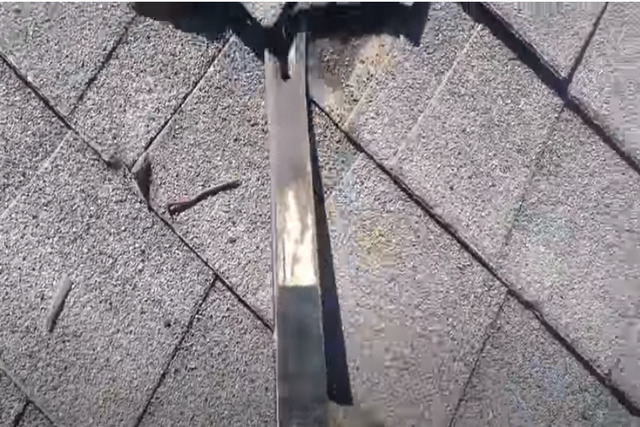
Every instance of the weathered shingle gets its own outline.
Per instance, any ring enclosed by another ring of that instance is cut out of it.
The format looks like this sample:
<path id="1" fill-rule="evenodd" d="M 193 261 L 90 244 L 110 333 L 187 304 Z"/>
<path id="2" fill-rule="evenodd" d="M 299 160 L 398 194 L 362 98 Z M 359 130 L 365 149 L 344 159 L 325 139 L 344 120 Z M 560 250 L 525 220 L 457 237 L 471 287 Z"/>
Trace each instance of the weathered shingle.
<path id="1" fill-rule="evenodd" d="M 576 117 L 572 113 L 564 112 L 556 126 L 540 161 L 520 212 L 516 218 L 510 242 L 500 269 L 502 274 L 537 307 L 545 318 L 588 360 L 636 402 L 640 402 L 640 389 L 637 379 L 640 374 L 640 268 L 640 247 L 638 235 L 640 228 L 640 208 L 637 202 L 640 191 L 640 177 Z"/>
<path id="2" fill-rule="evenodd" d="M 546 425 L 569 426 L 604 426 L 635 427 L 640 425 L 614 397 L 611 393 L 586 371 L 539 323 L 533 314 L 527 311 L 513 299 L 509 297 L 493 332 L 484 349 L 477 368 L 468 386 L 454 426 L 531 426 Z"/>
<path id="3" fill-rule="evenodd" d="M 135 195 L 128 181 L 118 172 L 107 169 L 83 143 L 69 135 L 51 163 L 6 214 L 0 224 L 0 346 L 3 364 L 30 390 L 46 412 L 61 419 L 53 421 L 63 425 L 109 426 L 132 423 L 154 387 L 197 302 L 213 279 L 212 273 L 157 219 Z M 52 332 L 46 331 L 45 322 L 55 288 L 64 273 L 72 280 L 72 286 Z"/>
<path id="4" fill-rule="evenodd" d="M 12 58 L 24 74 L 28 77 L 51 99 L 52 103 L 64 113 L 68 113 L 92 77 L 100 67 L 108 52 L 116 43 L 133 14 L 125 3 L 94 3 L 90 4 L 74 3 L 3 3 L 0 7 L 0 50 Z"/>
<path id="5" fill-rule="evenodd" d="M 609 3 L 607 9 L 570 87 L 570 92 L 591 115 L 616 138 L 623 149 L 640 165 L 640 80 L 640 74 L 637 67 L 640 62 L 640 5 L 633 3 Z"/>
<path id="6" fill-rule="evenodd" d="M 326 209 L 330 229 L 335 276 L 354 398 L 363 408 L 371 410 L 386 421 L 386 425 L 447 425 L 459 398 L 485 335 L 487 326 L 495 316 L 505 291 L 493 278 L 402 193 L 366 158 L 360 157 L 327 202 Z"/>

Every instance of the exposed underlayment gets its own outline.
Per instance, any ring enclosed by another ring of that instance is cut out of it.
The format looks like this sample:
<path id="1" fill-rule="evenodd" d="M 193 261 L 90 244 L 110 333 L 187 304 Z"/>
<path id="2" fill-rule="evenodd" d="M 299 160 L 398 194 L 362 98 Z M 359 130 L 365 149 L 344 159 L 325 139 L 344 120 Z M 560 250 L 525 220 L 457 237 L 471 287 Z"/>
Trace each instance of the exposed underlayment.
<path id="1" fill-rule="evenodd" d="M 640 426 L 640 212 L 637 206 L 640 183 L 635 90 L 640 57 L 635 51 L 639 12 L 634 4 L 569 4 L 538 8 L 521 4 L 415 4 L 387 6 L 376 14 L 372 5 L 348 6 L 359 24 L 344 30 L 345 16 L 310 14 L 315 32 L 310 52 L 310 122 L 319 164 L 324 204 L 316 209 L 324 291 L 324 325 L 329 397 L 354 408 L 333 411 L 348 416 L 377 419 L 393 426 L 560 425 Z M 263 67 L 264 28 L 289 11 L 282 3 L 215 6 L 236 16 L 213 18 L 206 8 L 174 25 L 135 15 L 126 4 L 6 4 L 0 4 L 0 426 L 275 425 L 275 376 L 271 273 L 271 207 Z"/>

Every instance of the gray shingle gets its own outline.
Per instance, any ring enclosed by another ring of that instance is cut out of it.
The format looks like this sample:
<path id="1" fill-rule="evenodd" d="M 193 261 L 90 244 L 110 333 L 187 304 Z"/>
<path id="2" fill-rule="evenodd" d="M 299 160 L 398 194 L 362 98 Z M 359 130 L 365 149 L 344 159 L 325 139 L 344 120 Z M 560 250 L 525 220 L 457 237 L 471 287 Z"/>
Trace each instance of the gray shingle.
<path id="1" fill-rule="evenodd" d="M 491 7 L 509 23 L 521 37 L 532 45 L 560 76 L 567 76 L 594 25 L 597 18 L 605 4 L 600 2 L 529 3 L 519 2 L 517 3 L 491 3 Z"/>
<path id="2" fill-rule="evenodd" d="M 0 222 L 0 336 L 3 361 L 16 377 L 33 393 L 47 413 L 59 418 L 60 425 L 125 425 L 133 421 L 151 392 L 195 305 L 212 279 L 212 273 L 173 236 L 160 221 L 148 212 L 119 172 L 109 171 L 82 142 L 68 135 L 55 158 Z M 44 324 L 55 287 L 63 274 L 68 274 L 72 282 L 72 287 L 52 333 L 46 332 Z"/>
<path id="3" fill-rule="evenodd" d="M 211 197 L 171 220 L 174 226 L 231 284 L 246 300 L 266 317 L 271 317 L 272 294 L 271 277 L 271 254 L 270 185 L 267 140 L 267 126 L 264 105 L 264 68 L 249 49 L 234 37 L 196 90 L 149 151 L 154 179 L 151 190 L 151 202 L 159 211 L 166 212 L 166 204 L 196 194 L 209 187 L 240 178 L 242 184 L 239 188 Z M 355 159 L 353 149 L 337 136 L 332 124 L 314 118 L 325 183 L 325 191 L 329 192 Z"/>
<path id="4" fill-rule="evenodd" d="M 389 66 L 391 59 L 390 55 L 394 42 L 392 36 L 380 35 L 359 37 L 345 42 L 333 39 L 317 39 L 313 44 L 310 53 L 310 89 L 316 101 L 339 123 L 345 123 L 375 77 L 383 69 Z"/>
<path id="5" fill-rule="evenodd" d="M 350 20 L 343 17 L 344 23 L 342 28 L 333 25 L 334 29 L 330 34 L 315 34 L 318 38 L 313 45 L 313 53 L 307 56 L 311 59 L 311 92 L 315 100 L 330 112 L 331 116 L 342 125 L 348 122 L 356 107 L 369 93 L 375 95 L 378 88 L 372 87 L 379 76 L 394 73 L 411 54 L 425 51 L 424 40 L 441 37 L 433 30 L 432 21 L 437 21 L 442 8 L 459 12 L 459 8 L 438 4 L 423 3 L 404 8 L 396 4 L 376 5 L 370 3 L 326 5 L 333 9 L 333 16 L 351 16 Z M 410 48 L 411 44 L 419 41 L 423 44 L 421 48 Z M 379 16 L 385 16 L 385 25 L 380 25 Z M 339 8 L 343 8 L 342 13 L 336 13 Z M 425 22 L 429 29 L 425 30 Z"/>
<path id="6" fill-rule="evenodd" d="M 64 113 L 68 113 L 90 79 L 99 68 L 106 55 L 118 39 L 133 14 L 124 3 L 3 3 L 0 7 L 0 49 L 14 60 L 18 66 L 53 102 Z"/>
<path id="7" fill-rule="evenodd" d="M 273 335 L 243 308 L 227 290 L 218 285 L 211 293 L 200 311 L 192 328 L 169 367 L 168 373 L 155 395 L 141 426 L 200 426 L 209 425 L 232 426 L 258 426 L 275 425 L 275 361 Z"/>
<path id="8" fill-rule="evenodd" d="M 73 115 L 72 120 L 85 137 L 89 138 L 105 149 L 118 151 L 128 165 L 132 165 L 152 138 L 206 71 L 212 60 L 219 52 L 227 38 L 222 34 L 219 40 L 212 42 L 201 36 L 180 31 L 168 24 L 138 17 L 121 44 L 105 68 L 100 74 Z"/>
<path id="9" fill-rule="evenodd" d="M 571 113 L 563 113 L 551 137 L 529 189 L 521 211 L 515 221 L 511 240 L 500 271 L 538 307 L 546 319 L 604 374 L 610 375 L 614 384 L 621 388 L 636 402 L 640 402 L 640 337 L 640 247 L 638 235 L 640 228 L 640 208 L 637 202 L 640 191 L 640 177 Z"/>
<path id="10" fill-rule="evenodd" d="M 364 157 L 360 157 L 327 203 L 326 209 L 330 225 L 336 278 L 352 386 L 356 400 L 362 408 L 386 419 L 388 425 L 446 425 L 460 396 L 490 322 L 495 316 L 505 291 L 482 268 L 408 199 Z"/>
<path id="11" fill-rule="evenodd" d="M 468 40 L 474 27 L 472 22 L 456 3 L 434 3 L 429 9 L 429 18 L 420 40 L 420 45 L 416 47 L 406 40 L 396 41 L 388 66 L 382 70 L 371 86 L 346 125 L 351 134 L 381 161 L 389 161 L 431 100 L 438 94 L 440 85 Z"/>
<path id="12" fill-rule="evenodd" d="M 477 369 L 472 378 L 456 419 L 455 426 L 598 426 L 624 427 L 639 426 L 640 422 L 629 414 L 624 407 L 571 356 L 566 350 L 547 333 L 534 316 L 513 299 L 508 298 L 495 330 L 484 349 Z"/>
<path id="13" fill-rule="evenodd" d="M 27 407 L 24 414 L 19 423 L 16 427 L 55 427 L 34 405 L 30 403 Z"/>
<path id="14" fill-rule="evenodd" d="M 274 24 L 281 12 L 285 3 L 283 2 L 244 2 L 243 4 L 251 14 L 261 25 L 266 27 Z"/>
<path id="15" fill-rule="evenodd" d="M 637 64 L 640 60 L 640 5 L 633 3 L 609 3 L 607 9 L 570 87 L 570 94 L 578 99 L 583 106 L 620 141 L 624 149 L 640 163 L 640 156 L 640 77 Z"/>
<path id="16" fill-rule="evenodd" d="M 401 140 L 395 156 L 386 163 L 420 196 L 467 240 L 491 260 L 497 260 L 505 237 L 518 207 L 536 157 L 547 139 L 547 135 L 561 107 L 560 101 L 520 62 L 512 59 L 508 50 L 485 28 L 480 28 L 439 93 L 429 104 L 420 107 L 423 112 L 405 139 Z"/>
<path id="17" fill-rule="evenodd" d="M 0 371 L 0 427 L 13 427 L 15 419 L 26 403 L 26 399 L 24 395 L 12 381 L 10 378 Z"/>
<path id="18" fill-rule="evenodd" d="M 0 216 L 17 195 L 23 186 L 27 184 L 34 176 L 39 167 L 53 152 L 61 142 L 67 130 L 36 96 L 31 90 L 26 87 L 6 64 L 0 61 Z"/>

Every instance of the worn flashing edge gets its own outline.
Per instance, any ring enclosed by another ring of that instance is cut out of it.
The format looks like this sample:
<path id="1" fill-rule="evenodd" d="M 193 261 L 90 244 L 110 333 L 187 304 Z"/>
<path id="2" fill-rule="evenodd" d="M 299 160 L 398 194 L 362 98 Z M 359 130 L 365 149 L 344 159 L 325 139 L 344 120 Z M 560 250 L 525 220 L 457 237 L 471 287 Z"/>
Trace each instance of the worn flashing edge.
<path id="1" fill-rule="evenodd" d="M 265 49 L 265 84 L 266 106 L 269 129 L 269 156 L 271 180 L 273 275 L 276 358 L 276 380 L 277 420 L 278 426 L 326 426 L 328 422 L 328 401 L 321 298 L 317 251 L 318 247 L 313 186 L 311 148 L 308 124 L 308 102 L 306 86 L 306 34 L 302 32 L 297 35 L 289 53 L 288 64 L 284 65 L 277 56 Z M 282 66 L 289 67 L 287 78 L 283 79 Z"/>

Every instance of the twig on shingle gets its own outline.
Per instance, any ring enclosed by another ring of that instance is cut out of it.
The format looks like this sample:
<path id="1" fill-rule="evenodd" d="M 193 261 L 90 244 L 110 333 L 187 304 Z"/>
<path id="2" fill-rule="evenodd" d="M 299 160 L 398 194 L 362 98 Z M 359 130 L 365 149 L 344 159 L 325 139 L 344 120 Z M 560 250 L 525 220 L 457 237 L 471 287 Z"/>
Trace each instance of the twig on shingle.
<path id="1" fill-rule="evenodd" d="M 237 188 L 241 185 L 241 181 L 235 180 L 219 185 L 215 186 L 203 191 L 194 197 L 193 198 L 167 204 L 167 210 L 170 216 L 176 215 L 194 206 L 202 201 L 223 191 L 231 190 Z"/>

